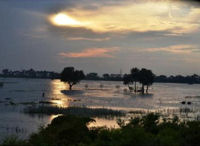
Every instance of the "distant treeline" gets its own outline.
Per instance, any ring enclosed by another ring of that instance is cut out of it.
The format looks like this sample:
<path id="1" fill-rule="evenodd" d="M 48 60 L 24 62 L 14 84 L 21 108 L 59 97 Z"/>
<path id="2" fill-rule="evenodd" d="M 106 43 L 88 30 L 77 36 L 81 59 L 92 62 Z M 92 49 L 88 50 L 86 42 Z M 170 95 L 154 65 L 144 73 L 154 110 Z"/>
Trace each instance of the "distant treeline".
<path id="1" fill-rule="evenodd" d="M 155 82 L 166 83 L 179 83 L 196 84 L 200 84 L 200 76 L 196 74 L 191 75 L 185 76 L 179 75 L 175 75 L 167 76 L 163 75 L 155 76 L 154 82 L 155 80 Z M 85 80 L 97 80 L 114 81 L 123 81 L 123 75 L 117 74 L 103 74 L 103 76 L 101 77 L 97 75 L 99 74 L 95 73 L 90 73 L 86 75 Z"/>
<path id="2" fill-rule="evenodd" d="M 53 72 L 47 71 L 36 71 L 33 69 L 28 70 L 14 71 L 8 69 L 4 69 L 0 75 L 0 77 L 21 78 L 37 78 L 52 79 L 59 79 L 60 77 L 60 73 Z"/>
<path id="3" fill-rule="evenodd" d="M 194 75 L 190 75 L 186 76 L 178 75 L 172 76 L 174 75 L 168 76 L 163 75 L 155 76 L 154 82 L 155 80 L 155 82 L 166 83 L 179 83 L 196 84 L 200 84 L 200 76 L 195 74 Z M 86 80 L 97 80 L 114 81 L 121 81 L 123 80 L 123 76 L 119 77 L 121 76 L 116 77 L 112 76 L 109 76 L 109 74 L 106 74 L 106 76 L 100 77 L 101 76 L 96 76 L 86 75 Z"/>
<path id="4" fill-rule="evenodd" d="M 180 83 L 195 84 L 200 84 L 200 76 L 195 74 L 194 75 L 186 76 L 178 75 L 174 76 L 172 75 L 168 77 L 164 75 L 156 76 L 155 81 L 155 82 L 174 83 Z"/>
<path id="5" fill-rule="evenodd" d="M 0 77 L 6 77 L 25 78 L 40 78 L 55 79 L 59 79 L 60 77 L 60 73 L 53 72 L 49 71 L 36 71 L 32 69 L 28 70 L 17 71 L 13 71 L 8 69 L 4 69 L 0 75 Z M 168 76 L 162 75 L 156 76 L 154 80 L 155 82 L 166 83 L 179 83 L 196 84 L 200 84 L 200 76 L 196 74 L 192 75 L 185 76 L 179 75 L 175 75 Z M 89 73 L 85 75 L 85 80 L 95 80 L 114 81 L 123 81 L 123 75 L 121 74 L 107 74 L 109 73 L 104 74 L 101 76 L 97 75 L 99 74 L 94 72 L 93 73 Z"/>

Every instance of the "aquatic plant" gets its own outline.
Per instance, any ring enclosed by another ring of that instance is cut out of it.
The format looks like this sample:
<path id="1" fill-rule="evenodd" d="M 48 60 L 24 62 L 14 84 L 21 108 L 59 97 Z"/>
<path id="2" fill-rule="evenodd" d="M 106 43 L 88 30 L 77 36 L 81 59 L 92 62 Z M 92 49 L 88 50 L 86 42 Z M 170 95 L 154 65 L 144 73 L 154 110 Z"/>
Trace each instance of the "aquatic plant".
<path id="1" fill-rule="evenodd" d="M 104 86 L 105 85 L 101 84 L 98 86 L 102 89 Z"/>
<path id="2" fill-rule="evenodd" d="M 85 84 L 85 89 L 88 89 L 89 85 L 88 87 L 88 84 Z"/>
<path id="3" fill-rule="evenodd" d="M 120 85 L 116 85 L 115 88 L 118 89 L 120 88 Z"/>
<path id="4" fill-rule="evenodd" d="M 61 114 L 70 115 L 68 114 L 74 115 L 90 117 L 107 117 L 120 116 L 124 116 L 125 114 L 123 111 L 119 111 L 110 109 L 100 108 L 96 108 L 78 107 L 68 107 L 68 108 L 53 106 L 29 106 L 31 107 L 26 107 L 24 110 L 25 113 L 32 114 L 45 114 L 49 115 L 54 114 Z"/>

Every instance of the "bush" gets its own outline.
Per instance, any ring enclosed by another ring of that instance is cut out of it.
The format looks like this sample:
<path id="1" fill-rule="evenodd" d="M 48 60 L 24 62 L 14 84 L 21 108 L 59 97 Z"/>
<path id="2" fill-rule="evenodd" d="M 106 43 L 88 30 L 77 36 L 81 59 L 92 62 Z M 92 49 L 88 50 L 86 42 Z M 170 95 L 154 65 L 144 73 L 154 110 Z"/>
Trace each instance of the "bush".
<path id="1" fill-rule="evenodd" d="M 128 146 L 177 146 L 200 146 L 200 121 L 181 122 L 176 118 L 170 121 L 165 120 L 162 122 L 158 122 L 162 120 L 160 120 L 160 116 L 156 114 L 150 114 L 140 118 L 131 119 L 128 124 L 121 124 L 121 128 L 115 129 L 109 129 L 105 127 L 88 129 L 87 125 L 89 122 L 93 122 L 95 121 L 89 118 L 79 117 L 69 115 L 65 116 L 60 116 L 56 118 L 45 128 L 41 128 L 39 132 L 31 136 L 27 142 L 14 139 L 6 139 L 2 145 L 22 145 L 22 146 L 26 144 L 32 146 Z"/>

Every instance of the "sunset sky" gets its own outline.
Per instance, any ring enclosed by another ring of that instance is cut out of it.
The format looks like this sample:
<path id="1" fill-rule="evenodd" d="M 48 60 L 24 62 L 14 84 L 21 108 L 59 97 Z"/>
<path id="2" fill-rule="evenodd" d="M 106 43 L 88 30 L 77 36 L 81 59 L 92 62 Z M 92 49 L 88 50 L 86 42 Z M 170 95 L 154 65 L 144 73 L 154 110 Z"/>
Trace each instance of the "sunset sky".
<path id="1" fill-rule="evenodd" d="M 86 72 L 111 73 L 119 73 L 121 68 L 123 73 L 128 72 L 131 67 L 148 68 L 153 70 L 157 75 L 162 74 L 183 74 L 183 75 L 196 73 L 200 75 L 200 6 L 196 3 L 180 2 L 176 0 L 97 0 L 6 0 L 0 0 L 0 69 L 6 68 L 19 70 L 33 68 L 37 70 L 47 70 L 60 72 L 65 66 L 73 66 L 78 69 L 82 69 Z"/>

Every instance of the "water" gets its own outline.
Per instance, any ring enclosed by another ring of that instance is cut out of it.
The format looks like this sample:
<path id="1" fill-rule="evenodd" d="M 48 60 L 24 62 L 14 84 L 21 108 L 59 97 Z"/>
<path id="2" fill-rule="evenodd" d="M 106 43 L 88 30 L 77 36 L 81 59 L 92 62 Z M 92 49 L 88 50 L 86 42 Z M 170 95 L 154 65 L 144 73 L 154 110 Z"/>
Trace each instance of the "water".
<path id="1" fill-rule="evenodd" d="M 21 138 L 27 138 L 32 132 L 36 132 L 40 126 L 48 124 L 57 115 L 47 116 L 33 116 L 27 115 L 23 113 L 23 107 L 30 106 L 26 103 L 34 102 L 38 102 L 42 100 L 48 101 L 52 102 L 54 106 L 60 106 L 64 107 L 73 106 L 85 106 L 98 108 L 99 107 L 109 108 L 128 111 L 141 110 L 159 110 L 166 111 L 170 109 L 176 109 L 188 107 L 189 108 L 191 107 L 197 115 L 199 115 L 200 99 L 200 85 L 176 84 L 160 83 L 156 83 L 149 89 L 150 95 L 136 95 L 127 91 L 123 90 L 128 88 L 121 83 L 123 82 L 99 81 L 83 81 L 78 85 L 73 88 L 76 91 L 72 92 L 65 91 L 68 89 L 68 85 L 57 80 L 35 79 L 22 79 L 6 78 L 0 80 L 1 81 L 5 82 L 4 86 L 0 90 L 0 135 L 1 139 L 9 135 L 17 135 Z M 117 127 L 116 122 L 111 120 L 95 118 L 97 122 L 92 124 L 92 126 L 100 126 L 105 125 Z M 182 101 L 191 102 L 191 105 L 184 104 L 186 105 L 181 104 Z M 85 89 L 85 84 L 89 85 L 87 89 Z M 192 98 L 184 98 L 187 96 L 192 96 Z M 45 93 L 45 97 L 41 97 L 43 93 Z M 116 87 L 118 84 L 119 88 Z"/>

